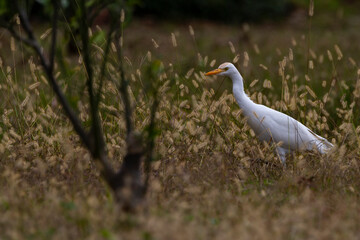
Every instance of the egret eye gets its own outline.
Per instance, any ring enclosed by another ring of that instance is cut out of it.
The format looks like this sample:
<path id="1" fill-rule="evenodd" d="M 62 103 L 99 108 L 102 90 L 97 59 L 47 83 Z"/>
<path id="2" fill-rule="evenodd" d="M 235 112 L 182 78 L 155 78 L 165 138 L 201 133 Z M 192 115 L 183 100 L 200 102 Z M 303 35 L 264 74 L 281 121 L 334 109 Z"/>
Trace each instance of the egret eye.
<path id="1" fill-rule="evenodd" d="M 225 67 L 224 70 L 226 71 L 230 68 L 227 67 Z"/>

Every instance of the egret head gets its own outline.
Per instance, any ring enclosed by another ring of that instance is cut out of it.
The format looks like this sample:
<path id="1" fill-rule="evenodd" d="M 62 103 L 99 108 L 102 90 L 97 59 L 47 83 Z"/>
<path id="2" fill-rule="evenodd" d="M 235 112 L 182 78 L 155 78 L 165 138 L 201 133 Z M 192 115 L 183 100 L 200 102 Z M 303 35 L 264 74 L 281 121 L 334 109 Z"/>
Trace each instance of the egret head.
<path id="1" fill-rule="evenodd" d="M 237 73 L 238 72 L 236 68 L 232 63 L 226 62 L 222 64 L 216 69 L 206 73 L 205 75 L 207 76 L 212 75 L 226 76 L 229 77 L 233 74 Z"/>

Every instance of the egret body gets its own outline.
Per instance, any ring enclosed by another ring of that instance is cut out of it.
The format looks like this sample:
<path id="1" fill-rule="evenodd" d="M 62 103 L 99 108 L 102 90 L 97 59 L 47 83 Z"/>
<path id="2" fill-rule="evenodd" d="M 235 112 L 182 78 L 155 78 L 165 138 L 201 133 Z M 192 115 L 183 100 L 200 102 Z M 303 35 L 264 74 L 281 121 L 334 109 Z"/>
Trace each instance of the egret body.
<path id="1" fill-rule="evenodd" d="M 300 122 L 285 114 L 260 104 L 256 104 L 248 97 L 244 91 L 243 79 L 241 75 L 234 65 L 230 63 L 223 63 L 216 69 L 205 74 L 206 76 L 211 75 L 216 75 L 229 77 L 233 83 L 233 94 L 239 106 L 242 110 L 242 114 L 247 118 L 247 123 L 253 130 L 258 138 L 262 141 L 264 141 L 276 143 L 276 151 L 284 166 L 286 162 L 286 154 L 295 151 L 310 150 L 317 149 L 320 153 L 324 154 L 334 146 L 324 138 L 316 134 Z"/>

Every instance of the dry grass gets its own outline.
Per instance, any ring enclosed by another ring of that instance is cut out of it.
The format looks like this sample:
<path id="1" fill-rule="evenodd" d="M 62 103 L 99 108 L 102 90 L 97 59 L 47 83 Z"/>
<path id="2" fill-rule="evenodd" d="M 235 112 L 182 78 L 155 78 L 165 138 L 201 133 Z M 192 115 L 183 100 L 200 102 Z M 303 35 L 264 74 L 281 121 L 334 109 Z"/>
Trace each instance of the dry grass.
<path id="1" fill-rule="evenodd" d="M 157 140 L 156 157 L 146 206 L 135 215 L 127 215 L 119 211 L 109 190 L 101 180 L 97 169 L 75 135 L 44 80 L 43 73 L 24 49 L 3 39 L 2 48 L 12 48 L 1 64 L 1 72 L 0 173 L 0 239 L 319 239 L 357 239 L 360 235 L 360 196 L 359 107 L 360 91 L 359 46 L 353 45 L 360 40 L 359 31 L 334 26 L 334 31 L 313 28 L 311 46 L 309 46 L 302 27 L 292 25 L 276 26 L 232 27 L 197 23 L 194 27 L 161 25 L 154 28 L 156 24 L 136 21 L 127 29 L 125 41 L 128 63 L 127 70 L 132 82 L 133 103 L 136 108 L 135 124 L 140 128 L 148 121 L 148 97 L 142 89 L 145 79 L 143 71 L 150 59 L 161 59 L 166 70 L 161 76 L 161 102 L 157 118 L 161 133 Z M 230 59 L 234 61 L 243 74 L 247 91 L 253 100 L 287 113 L 300 120 L 312 129 L 337 144 L 335 150 L 327 156 L 310 153 L 297 154 L 289 159 L 288 167 L 284 172 L 271 147 L 258 142 L 242 117 L 231 93 L 231 82 L 227 79 L 206 79 L 202 73 Z M 109 154 L 120 161 L 124 153 L 124 123 L 121 117 L 122 108 L 115 86 L 108 81 L 101 108 Z M 83 86 L 81 64 L 77 62 L 68 74 L 59 73 L 59 80 L 84 121 L 88 119 L 85 90 Z"/>

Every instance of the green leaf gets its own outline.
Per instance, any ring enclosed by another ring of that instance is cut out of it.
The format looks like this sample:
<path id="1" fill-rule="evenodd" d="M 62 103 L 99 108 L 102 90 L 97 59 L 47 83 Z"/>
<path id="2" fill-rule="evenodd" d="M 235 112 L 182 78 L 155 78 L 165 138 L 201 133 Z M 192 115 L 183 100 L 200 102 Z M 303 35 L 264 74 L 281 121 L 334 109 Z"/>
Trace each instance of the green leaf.
<path id="1" fill-rule="evenodd" d="M 86 1 L 85 5 L 88 9 L 88 7 L 92 7 L 94 4 L 95 6 L 96 0 L 89 0 L 87 1 Z"/>
<path id="2" fill-rule="evenodd" d="M 5 1 L 0 1 L 0 16 L 7 12 L 8 10 L 7 5 Z"/>
<path id="3" fill-rule="evenodd" d="M 102 229 L 100 232 L 103 237 L 103 238 L 108 239 L 114 239 L 114 238 L 110 231 L 106 229 Z"/>
<path id="4" fill-rule="evenodd" d="M 102 31 L 98 31 L 93 34 L 90 40 L 90 42 L 95 44 L 98 45 L 102 45 L 106 40 L 106 34 L 105 32 L 101 30 Z"/>
<path id="5" fill-rule="evenodd" d="M 76 207 L 75 203 L 70 201 L 64 201 L 60 203 L 61 207 L 65 210 L 70 211 L 75 209 Z"/>

